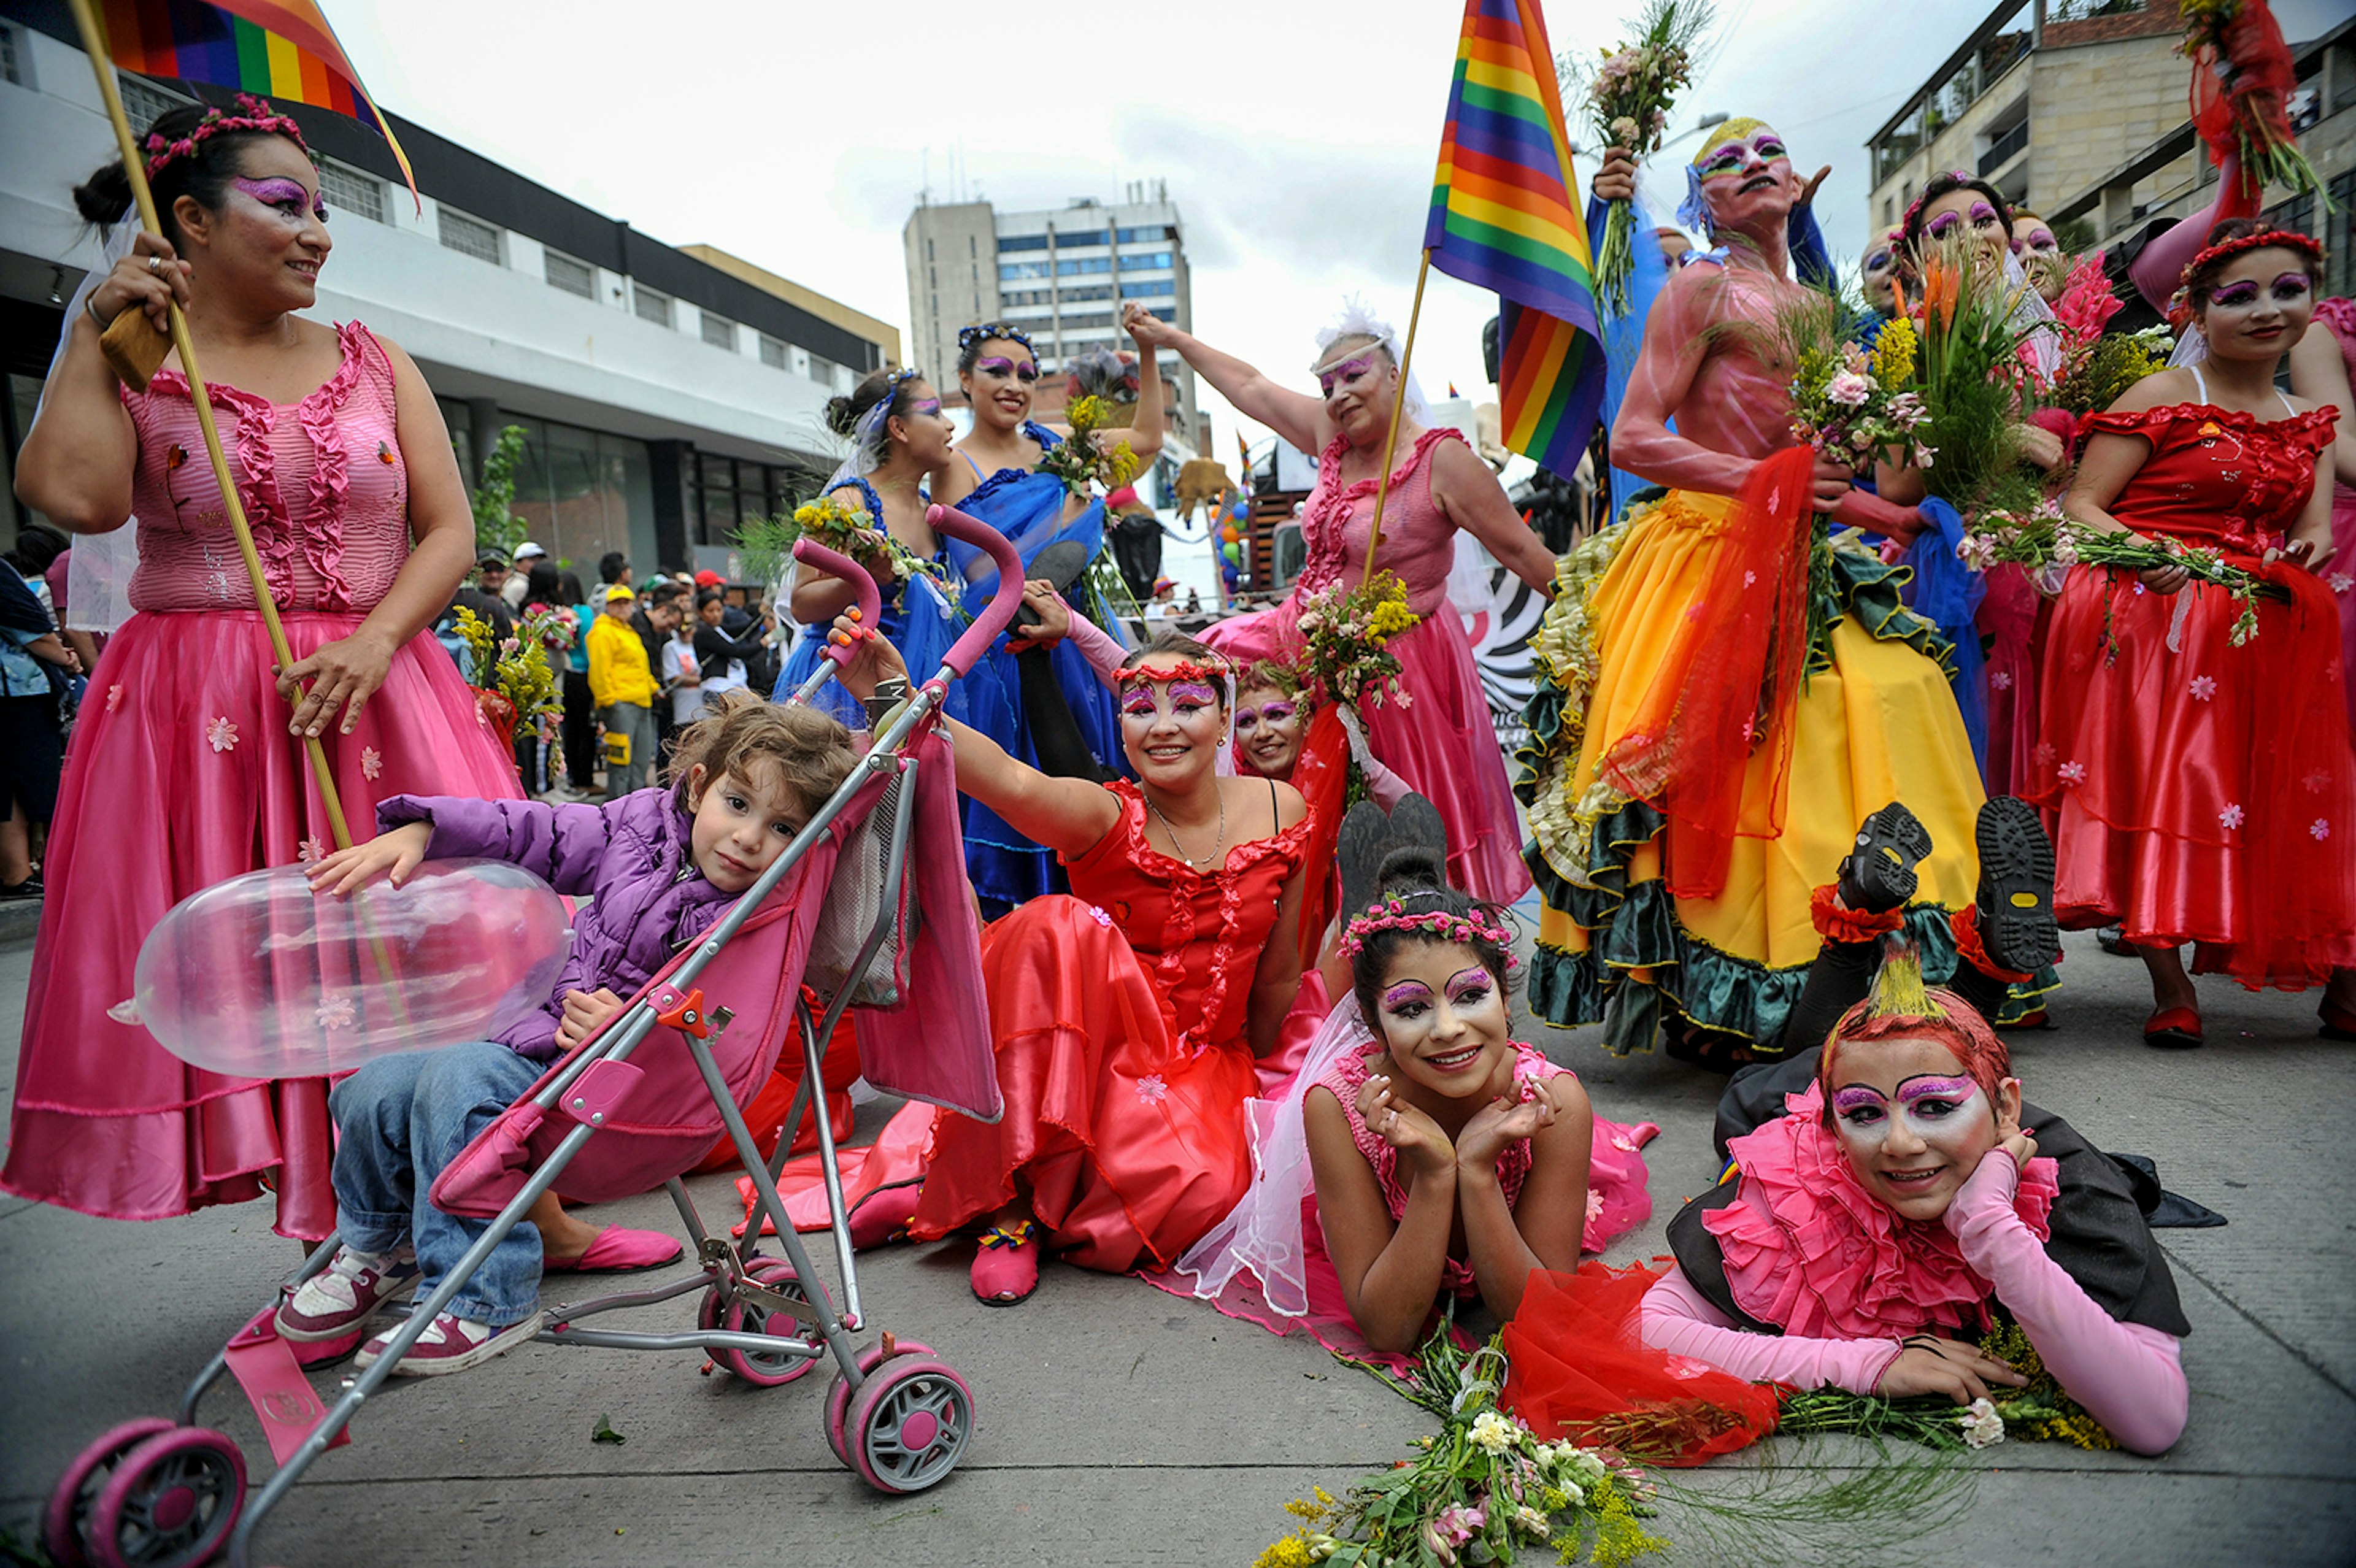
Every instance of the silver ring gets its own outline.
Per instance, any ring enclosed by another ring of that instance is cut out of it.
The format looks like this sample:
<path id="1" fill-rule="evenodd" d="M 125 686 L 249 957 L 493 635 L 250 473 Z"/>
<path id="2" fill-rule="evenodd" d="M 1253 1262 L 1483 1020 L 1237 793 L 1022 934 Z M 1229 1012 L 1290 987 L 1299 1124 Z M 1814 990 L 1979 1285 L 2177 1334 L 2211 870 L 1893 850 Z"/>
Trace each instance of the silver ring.
<path id="1" fill-rule="evenodd" d="M 160 273 L 164 264 L 162 256 L 152 255 L 147 258 L 148 270 L 153 273 Z"/>

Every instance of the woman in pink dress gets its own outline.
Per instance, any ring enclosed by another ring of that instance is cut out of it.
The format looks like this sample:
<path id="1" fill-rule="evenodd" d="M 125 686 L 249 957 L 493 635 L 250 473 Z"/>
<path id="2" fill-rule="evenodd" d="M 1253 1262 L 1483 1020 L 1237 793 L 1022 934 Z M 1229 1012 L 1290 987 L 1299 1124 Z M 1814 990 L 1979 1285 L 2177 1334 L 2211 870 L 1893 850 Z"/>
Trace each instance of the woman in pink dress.
<path id="1" fill-rule="evenodd" d="M 1418 428 L 1411 400 L 1400 417 L 1376 567 L 1398 574 L 1420 623 L 1387 645 L 1401 664 L 1406 699 L 1384 701 L 1362 715 L 1371 753 L 1436 805 L 1448 830 L 1450 879 L 1479 899 L 1509 905 L 1531 886 L 1503 760 L 1467 637 L 1445 594 L 1459 528 L 1470 533 L 1515 574 L 1542 594 L 1553 592 L 1555 560 L 1514 510 L 1496 477 L 1453 430 Z M 1300 655 L 1297 624 L 1303 596 L 1335 588 L 1354 590 L 1365 573 L 1381 467 L 1400 373 L 1386 333 L 1346 329 L 1330 339 L 1313 369 L 1322 397 L 1284 389 L 1254 368 L 1196 340 L 1175 325 L 1148 319 L 1136 327 L 1141 344 L 1175 350 L 1237 408 L 1301 450 L 1320 453 L 1319 475 L 1301 520 L 1307 559 L 1290 599 L 1275 610 L 1215 624 L 1204 639 L 1243 665 Z"/>
<path id="2" fill-rule="evenodd" d="M 306 773 L 303 735 L 319 738 L 348 820 L 365 834 L 378 801 L 401 794 L 515 797 L 518 777 L 428 625 L 472 563 L 472 518 L 448 437 L 429 389 L 408 356 L 354 322 L 335 329 L 303 318 L 330 247 L 316 177 L 294 124 L 254 100 L 231 112 L 177 110 L 157 122 L 147 165 L 168 240 L 145 234 L 79 309 L 16 471 L 20 496 L 70 532 L 107 534 L 135 514 L 139 553 L 128 619 L 97 665 L 61 783 L 1 1188 L 18 1195 L 112 1219 L 157 1219 L 276 1190 L 279 1232 L 316 1239 L 334 1226 L 326 1081 L 230 1079 L 184 1064 L 109 1008 L 131 997 L 140 942 L 176 901 L 229 877 L 317 857 L 334 846 L 320 791 Z M 176 359 L 139 394 L 119 383 L 100 352 L 102 327 L 126 309 L 162 320 L 170 298 L 184 303 L 241 497 L 296 662 L 280 676 Z M 76 193 L 95 221 L 121 217 L 130 202 L 119 164 Z"/>

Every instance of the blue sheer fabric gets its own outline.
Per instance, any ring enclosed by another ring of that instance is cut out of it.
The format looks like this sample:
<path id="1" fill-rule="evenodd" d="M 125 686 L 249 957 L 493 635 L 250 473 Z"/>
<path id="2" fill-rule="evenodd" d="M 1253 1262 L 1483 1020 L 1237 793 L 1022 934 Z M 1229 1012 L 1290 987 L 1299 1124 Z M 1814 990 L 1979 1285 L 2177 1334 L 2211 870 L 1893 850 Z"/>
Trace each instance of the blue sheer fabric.
<path id="1" fill-rule="evenodd" d="M 1644 331 L 1653 305 L 1670 277 L 1670 266 L 1653 227 L 1644 221 L 1642 208 L 1632 233 L 1633 266 L 1629 281 L 1629 305 L 1625 315 L 1612 315 L 1598 295 L 1599 320 L 1605 346 L 1607 376 L 1601 419 L 1607 435 L 1617 418 L 1641 352 Z M 1610 521 L 1618 522 L 1631 498 L 1640 490 L 1655 486 L 1653 482 L 1615 466 L 1609 473 Z M 1590 200 L 1586 213 L 1590 235 L 1601 235 L 1609 212 L 1608 203 Z"/>
<path id="2" fill-rule="evenodd" d="M 915 682 L 923 682 L 937 672 L 945 654 L 964 629 L 967 621 L 951 601 L 955 580 L 946 553 L 937 552 L 932 560 L 944 569 L 947 586 L 920 577 L 906 583 L 896 596 L 886 590 L 881 619 L 882 631 L 902 655 Z M 773 691 L 779 701 L 793 693 L 816 669 L 823 656 L 829 626 L 807 625 L 789 652 Z M 996 679 L 995 673 L 977 670 L 973 677 L 950 684 L 944 709 L 953 717 L 969 723 L 979 688 L 986 688 Z M 839 683 L 829 681 L 813 704 L 854 728 L 865 728 L 865 716 Z M 863 479 L 844 480 L 831 488 L 856 487 L 863 493 L 873 518 L 884 516 L 879 498 Z"/>
<path id="3" fill-rule="evenodd" d="M 1912 569 L 1913 579 L 1902 591 L 1902 597 L 1918 613 L 1932 621 L 1954 647 L 1952 685 L 1983 777 L 1987 771 L 1988 723 L 1985 661 L 1975 615 L 1987 590 L 1983 577 L 1964 564 L 1957 550 L 1965 536 L 1961 517 L 1948 502 L 1928 496 L 1919 507 L 1924 528 L 1898 562 Z"/>
<path id="4" fill-rule="evenodd" d="M 1047 658 L 1091 754 L 1103 766 L 1126 773 L 1115 699 L 1070 641 L 1044 653 L 1015 654 L 1001 635 L 978 663 L 963 720 L 1027 764 L 1038 762 L 1022 705 L 1017 657 Z M 1066 521 L 1065 483 L 1052 474 L 1009 468 L 990 475 L 958 507 L 1008 538 L 1027 568 L 1049 545 L 1066 540 L 1079 542 L 1093 561 L 1104 545 L 1105 504 L 1099 497 Z M 967 802 L 966 848 L 969 874 L 979 896 L 1012 905 L 1065 887 L 1053 853 L 1027 838 L 982 805 Z M 965 613 L 976 616 L 998 591 L 995 563 L 980 550 L 953 539 L 945 542 L 953 581 L 963 580 Z M 1119 622 L 1095 597 L 1085 578 L 1066 595 L 1099 626 L 1119 638 Z M 1062 442 L 1055 432 L 1026 421 L 1023 430 L 1045 451 Z"/>

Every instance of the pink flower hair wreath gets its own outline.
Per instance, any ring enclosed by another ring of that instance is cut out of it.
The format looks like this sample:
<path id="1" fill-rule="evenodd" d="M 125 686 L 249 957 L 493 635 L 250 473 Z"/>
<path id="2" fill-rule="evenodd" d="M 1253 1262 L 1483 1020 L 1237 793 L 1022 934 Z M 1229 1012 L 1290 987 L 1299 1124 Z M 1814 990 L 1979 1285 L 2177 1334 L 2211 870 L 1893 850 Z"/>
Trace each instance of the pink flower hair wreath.
<path id="1" fill-rule="evenodd" d="M 1518 968 L 1518 960 L 1511 951 L 1513 936 L 1500 923 L 1479 912 L 1461 915 L 1443 909 L 1409 912 L 1403 898 L 1394 897 L 1371 903 L 1365 912 L 1353 918 L 1344 928 L 1339 950 L 1344 958 L 1355 959 L 1370 935 L 1387 930 L 1420 933 L 1431 939 L 1467 944 L 1479 940 L 1501 950 L 1507 970 Z"/>
<path id="2" fill-rule="evenodd" d="M 236 113 L 226 114 L 218 107 L 209 108 L 201 122 L 186 135 L 173 142 L 151 132 L 143 144 L 148 155 L 145 171 L 152 183 L 158 172 L 175 160 L 194 155 L 199 144 L 217 135 L 247 132 L 284 135 L 307 155 L 312 155 L 296 123 L 257 96 L 241 92 L 235 98 Z"/>

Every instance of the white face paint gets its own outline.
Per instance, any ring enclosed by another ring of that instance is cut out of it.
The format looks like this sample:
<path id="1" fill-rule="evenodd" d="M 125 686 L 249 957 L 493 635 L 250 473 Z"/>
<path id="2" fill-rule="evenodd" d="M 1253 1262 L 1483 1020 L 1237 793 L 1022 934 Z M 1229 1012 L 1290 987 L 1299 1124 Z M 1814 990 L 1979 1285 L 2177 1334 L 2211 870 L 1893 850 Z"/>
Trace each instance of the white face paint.
<path id="1" fill-rule="evenodd" d="M 1393 955 L 1388 975 L 1377 994 L 1378 1025 L 1399 1078 L 1447 1099 L 1490 1098 L 1502 1092 L 1499 1074 L 1509 1083 L 1513 1061 L 1509 1016 L 1503 989 L 1471 948 L 1453 943 L 1408 940 Z"/>
<path id="2" fill-rule="evenodd" d="M 1943 1215 L 1958 1189 L 2009 1130 L 1999 1122 L 2018 1119 L 2018 1083 L 2005 1079 L 2006 1105 L 1998 1106 L 1949 1051 L 1934 1040 L 1901 1039 L 1842 1043 L 1836 1068 L 1840 1082 L 1829 1095 L 1832 1123 L 1855 1172 L 1869 1191 L 1908 1220 L 1929 1221 Z"/>

